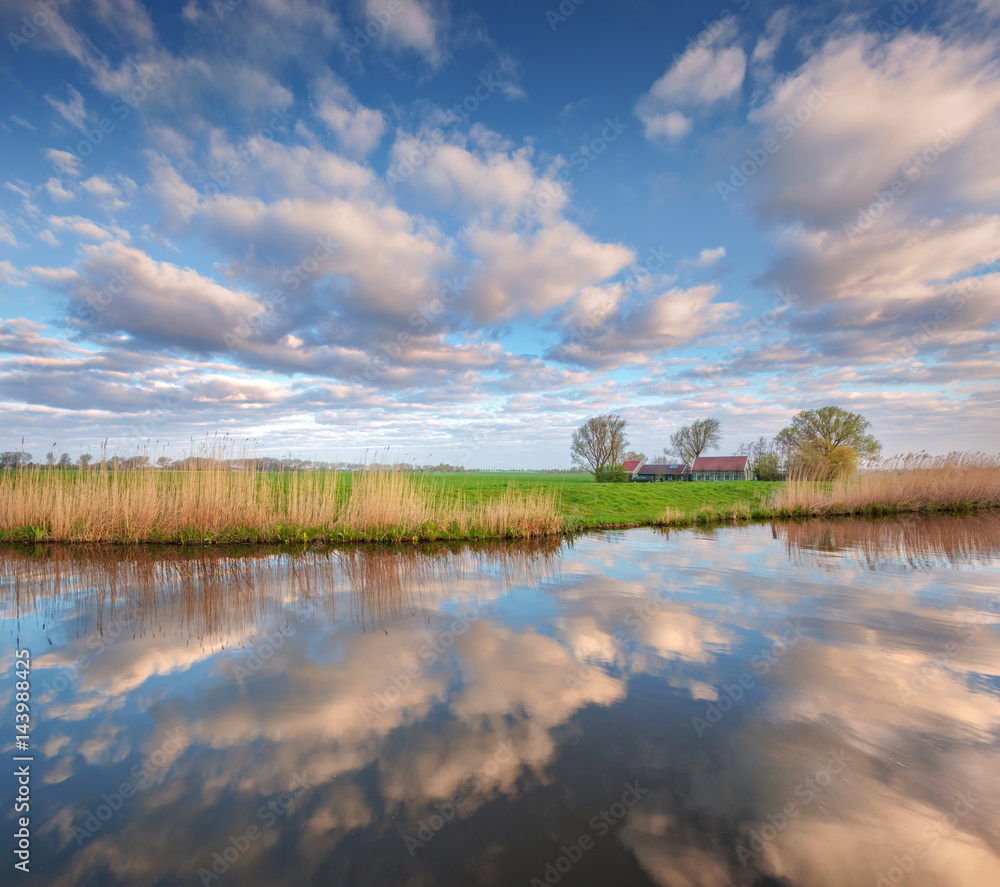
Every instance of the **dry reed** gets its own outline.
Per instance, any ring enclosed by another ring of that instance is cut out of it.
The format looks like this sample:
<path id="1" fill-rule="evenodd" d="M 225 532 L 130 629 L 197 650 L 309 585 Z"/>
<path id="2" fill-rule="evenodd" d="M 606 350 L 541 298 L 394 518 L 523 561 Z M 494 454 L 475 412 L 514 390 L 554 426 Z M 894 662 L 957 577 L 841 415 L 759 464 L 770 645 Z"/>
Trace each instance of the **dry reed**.
<path id="1" fill-rule="evenodd" d="M 323 539 L 388 541 L 445 538 L 527 538 L 560 533 L 562 524 L 554 495 L 538 491 L 523 492 L 512 486 L 500 498 L 468 504 L 461 497 L 453 501 L 424 479 L 376 464 L 349 475 L 334 471 L 271 473 L 256 470 L 250 462 L 244 470 L 236 470 L 217 452 L 212 458 L 193 460 L 196 471 L 126 470 L 106 461 L 96 470 L 65 472 L 37 467 L 0 473 L 0 539 L 77 542 L 255 542 Z"/>
<path id="2" fill-rule="evenodd" d="M 778 491 L 773 502 L 773 510 L 779 514 L 878 514 L 932 510 L 954 510 L 1000 506 L 1000 457 L 977 453 L 952 453 L 946 456 L 932 457 L 925 454 L 911 454 L 882 461 L 862 474 L 845 477 L 827 483 L 804 480 L 791 480 Z"/>

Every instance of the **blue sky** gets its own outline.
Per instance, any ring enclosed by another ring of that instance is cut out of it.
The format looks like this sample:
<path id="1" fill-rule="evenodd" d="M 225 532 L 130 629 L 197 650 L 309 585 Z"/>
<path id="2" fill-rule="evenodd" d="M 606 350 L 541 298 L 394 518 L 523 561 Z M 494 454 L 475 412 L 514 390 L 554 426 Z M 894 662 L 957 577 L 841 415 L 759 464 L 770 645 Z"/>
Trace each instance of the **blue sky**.
<path id="1" fill-rule="evenodd" d="M 255 441 L 264 452 L 343 460 L 385 445 L 400 457 L 484 467 L 568 467 L 570 432 L 588 416 L 614 409 L 629 419 L 632 444 L 652 456 L 678 426 L 708 415 L 722 420 L 723 451 L 780 429 L 796 411 L 834 403 L 866 414 L 888 451 L 997 450 L 1000 323 L 1000 93 L 997 0 L 889 4 L 675 3 L 451 4 L 434 0 L 257 0 L 144 4 L 130 0 L 0 1 L 4 39 L 0 216 L 0 446 L 79 453 L 105 440 L 123 453 L 146 445 L 176 453 L 209 432 Z"/>

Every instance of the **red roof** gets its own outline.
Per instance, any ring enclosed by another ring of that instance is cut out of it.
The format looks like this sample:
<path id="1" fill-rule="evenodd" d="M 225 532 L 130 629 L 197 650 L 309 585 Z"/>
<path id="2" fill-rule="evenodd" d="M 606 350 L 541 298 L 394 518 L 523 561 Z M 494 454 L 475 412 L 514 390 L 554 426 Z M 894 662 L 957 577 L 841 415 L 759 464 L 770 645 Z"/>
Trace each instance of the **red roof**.
<path id="1" fill-rule="evenodd" d="M 674 465 L 655 463 L 644 463 L 638 474 L 682 474 L 688 472 L 688 466 L 684 464 L 678 464 Z"/>
<path id="2" fill-rule="evenodd" d="M 625 471 L 630 473 L 634 471 L 641 463 L 636 460 L 631 460 L 623 462 L 623 467 Z"/>
<path id="3" fill-rule="evenodd" d="M 745 471 L 747 466 L 748 456 L 730 456 L 728 457 L 699 457 L 695 459 L 691 467 L 691 471 Z"/>

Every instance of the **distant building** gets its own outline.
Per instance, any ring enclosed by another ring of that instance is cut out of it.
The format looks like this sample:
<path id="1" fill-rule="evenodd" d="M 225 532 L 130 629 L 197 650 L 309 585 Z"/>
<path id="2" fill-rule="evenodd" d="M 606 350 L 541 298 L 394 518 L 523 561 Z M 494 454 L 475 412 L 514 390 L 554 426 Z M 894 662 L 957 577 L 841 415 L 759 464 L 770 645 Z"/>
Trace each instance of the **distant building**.
<path id="1" fill-rule="evenodd" d="M 634 470 L 632 477 L 635 482 L 666 482 L 685 481 L 690 479 L 688 475 L 689 467 L 683 464 L 670 465 L 666 464 L 646 463 Z"/>
<path id="2" fill-rule="evenodd" d="M 729 456 L 727 457 L 699 457 L 695 459 L 690 468 L 690 480 L 695 481 L 723 481 L 746 480 L 751 479 L 747 470 L 748 456 Z"/>
<path id="3" fill-rule="evenodd" d="M 722 481 L 752 480 L 751 473 L 747 470 L 748 456 L 730 456 L 728 457 L 697 457 L 692 465 L 678 464 L 640 463 L 633 461 L 624 462 L 623 467 L 628 474 L 631 481 L 638 482 Z"/>

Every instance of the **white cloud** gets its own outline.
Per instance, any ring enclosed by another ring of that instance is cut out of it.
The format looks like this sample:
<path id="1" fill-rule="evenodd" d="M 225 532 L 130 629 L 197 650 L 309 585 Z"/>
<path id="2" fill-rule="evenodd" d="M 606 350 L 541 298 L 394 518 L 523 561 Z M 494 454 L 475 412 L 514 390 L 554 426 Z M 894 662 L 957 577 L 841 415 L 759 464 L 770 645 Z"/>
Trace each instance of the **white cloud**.
<path id="1" fill-rule="evenodd" d="M 112 225 L 106 227 L 98 224 L 91 220 L 77 215 L 64 217 L 49 216 L 46 221 L 50 229 L 69 231 L 86 240 L 101 242 L 113 240 L 130 240 L 130 235 L 125 229 Z"/>
<path id="2" fill-rule="evenodd" d="M 365 0 L 365 11 L 368 18 L 382 24 L 381 40 L 390 46 L 400 49 L 411 49 L 417 52 L 433 65 L 438 65 L 443 59 L 444 50 L 442 44 L 447 21 L 446 9 L 431 0 L 396 0 L 400 11 L 392 13 L 382 0 Z"/>
<path id="3" fill-rule="evenodd" d="M 700 267 L 706 267 L 710 266 L 718 261 L 726 255 L 726 248 L 721 246 L 716 248 L 706 249 L 701 250 L 695 264 Z"/>
<path id="4" fill-rule="evenodd" d="M 36 131 L 37 128 L 28 121 L 16 114 L 11 114 L 10 117 L 11 121 L 24 128 L 31 131 Z"/>
<path id="5" fill-rule="evenodd" d="M 709 46 L 704 48 L 696 46 L 675 62 L 636 103 L 636 113 L 643 122 L 647 139 L 665 137 L 676 140 L 686 135 L 691 128 L 691 119 L 680 110 L 704 108 L 736 97 L 740 92 L 746 72 L 747 62 L 745 52 L 738 46 L 719 47 Z"/>
<path id="6" fill-rule="evenodd" d="M 315 113 L 335 135 L 341 147 L 351 154 L 364 156 L 377 146 L 385 132 L 385 120 L 381 112 L 361 105 L 344 83 L 337 80 L 331 75 L 317 83 Z"/>
<path id="7" fill-rule="evenodd" d="M 47 159 L 64 174 L 77 177 L 81 174 L 80 167 L 80 160 L 76 155 L 69 152 L 57 149 L 49 149 L 44 153 Z"/>
<path id="8" fill-rule="evenodd" d="M 70 96 L 69 101 L 63 102 L 49 95 L 45 95 L 46 102 L 51 106 L 69 123 L 82 131 L 86 129 L 86 111 L 82 95 L 71 85 L 67 84 Z"/>
<path id="9" fill-rule="evenodd" d="M 961 279 L 1000 254 L 1000 173 L 986 159 L 1000 140 L 1000 80 L 984 75 L 992 47 L 905 32 L 883 46 L 875 35 L 857 33 L 830 39 L 801 67 L 776 83 L 749 119 L 760 126 L 776 127 L 820 93 L 826 98 L 780 141 L 780 161 L 760 168 L 753 184 L 762 218 L 787 225 L 776 237 L 780 253 L 762 280 L 797 294 L 803 302 L 792 323 L 799 334 L 806 333 L 826 357 L 841 361 L 846 354 L 876 362 L 916 338 L 922 349 L 941 349 L 987 335 L 1000 318 L 994 293 L 999 276 L 988 273 L 972 292 Z M 921 323 L 937 330 L 932 336 L 923 335 Z"/>
<path id="10" fill-rule="evenodd" d="M 23 278 L 23 274 L 14 267 L 9 260 L 0 260 L 0 280 L 11 286 L 24 286 L 26 283 Z"/>
<path id="11" fill-rule="evenodd" d="M 629 293 L 619 290 L 602 294 L 607 300 L 591 309 L 577 309 L 566 317 L 567 336 L 546 355 L 560 361 L 588 367 L 612 368 L 631 363 L 651 363 L 661 352 L 683 345 L 712 330 L 722 321 L 736 312 L 736 304 L 714 302 L 721 289 L 716 284 L 704 284 L 685 289 L 675 287 L 658 291 L 657 286 L 663 282 L 659 277 L 650 276 L 637 287 L 638 292 Z"/>
<path id="12" fill-rule="evenodd" d="M 63 183 L 58 179 L 54 177 L 50 177 L 46 182 L 44 186 L 50 198 L 57 201 L 67 201 L 74 199 L 74 194 L 63 187 Z"/>
<path id="13" fill-rule="evenodd" d="M 129 198 L 136 189 L 136 183 L 126 176 L 118 175 L 115 184 L 104 177 L 94 176 L 81 182 L 81 187 L 105 209 L 113 212 L 124 208 L 129 205 Z"/>

